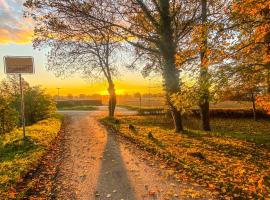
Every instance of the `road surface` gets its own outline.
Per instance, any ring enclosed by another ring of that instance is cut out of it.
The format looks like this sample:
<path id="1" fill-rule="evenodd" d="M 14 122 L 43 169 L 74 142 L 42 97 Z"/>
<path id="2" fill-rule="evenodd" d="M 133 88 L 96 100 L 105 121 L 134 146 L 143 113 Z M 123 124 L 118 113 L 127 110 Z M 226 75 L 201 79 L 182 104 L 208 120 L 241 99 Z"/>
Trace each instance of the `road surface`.
<path id="1" fill-rule="evenodd" d="M 199 199 L 210 199 L 208 193 L 200 187 L 175 181 L 170 171 L 166 170 L 161 167 L 160 161 L 149 154 L 139 149 L 134 145 L 112 133 L 108 132 L 96 119 L 98 112 L 96 111 L 87 112 L 79 111 L 65 112 L 68 117 L 68 122 L 65 131 L 62 147 L 63 155 L 61 155 L 61 162 L 55 183 L 55 195 L 56 199 L 66 200 L 70 199 L 93 200 L 104 200 L 108 199 L 117 200 L 151 200 L 158 199 L 162 200 L 191 199 L 191 197 L 199 197 Z M 126 111 L 122 109 L 124 115 Z M 100 114 L 104 113 L 100 110 Z"/>

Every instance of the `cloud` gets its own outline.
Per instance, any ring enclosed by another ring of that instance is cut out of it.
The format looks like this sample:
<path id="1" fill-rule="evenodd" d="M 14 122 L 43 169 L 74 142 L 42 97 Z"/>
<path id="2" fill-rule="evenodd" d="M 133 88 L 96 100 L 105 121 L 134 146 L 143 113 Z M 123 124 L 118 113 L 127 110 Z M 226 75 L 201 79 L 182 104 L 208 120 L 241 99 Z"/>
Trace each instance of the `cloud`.
<path id="1" fill-rule="evenodd" d="M 23 1 L 21 0 L 0 0 L 0 44 L 7 44 L 11 43 L 20 44 L 30 43 L 32 39 L 33 33 L 32 20 L 23 17 Z"/>

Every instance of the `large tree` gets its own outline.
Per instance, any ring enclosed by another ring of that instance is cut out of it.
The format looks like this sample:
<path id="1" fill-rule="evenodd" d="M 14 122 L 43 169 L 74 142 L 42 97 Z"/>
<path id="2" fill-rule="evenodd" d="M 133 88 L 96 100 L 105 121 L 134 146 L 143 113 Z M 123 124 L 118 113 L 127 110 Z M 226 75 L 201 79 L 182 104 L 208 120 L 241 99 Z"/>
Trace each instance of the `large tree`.
<path id="1" fill-rule="evenodd" d="M 172 103 L 171 96 L 181 90 L 180 83 L 180 76 L 181 66 L 176 64 L 176 55 L 181 53 L 185 47 L 185 39 L 190 33 L 192 25 L 196 20 L 199 5 L 194 1 L 183 2 L 175 0 L 176 1 L 154 0 L 148 1 L 134 0 L 122 1 L 114 1 L 115 9 L 118 11 L 120 20 L 118 24 L 114 25 L 120 30 L 119 35 L 136 48 L 139 56 L 143 57 L 147 61 L 145 66 L 144 71 L 158 70 L 162 75 L 167 102 L 174 120 L 176 133 L 182 131 L 183 127 L 181 117 L 181 111 L 176 108 Z"/>
<path id="2" fill-rule="evenodd" d="M 227 48 L 225 43 L 229 40 L 228 35 L 224 34 L 223 29 L 227 26 L 228 18 L 226 15 L 226 10 L 228 6 L 228 1 L 226 0 L 215 1 L 209 0 L 199 0 L 199 10 L 195 22 L 192 26 L 192 33 L 187 37 L 185 45 L 185 50 L 177 54 L 177 62 L 186 73 L 192 80 L 196 80 L 197 88 L 198 103 L 200 110 L 201 122 L 203 130 L 210 131 L 209 104 L 214 93 L 213 87 L 215 86 L 214 73 L 220 66 L 224 65 L 224 60 L 226 60 L 225 53 Z"/>
<path id="3" fill-rule="evenodd" d="M 108 25 L 108 22 L 113 23 L 115 19 L 114 13 L 107 13 L 106 10 L 95 10 L 94 5 L 96 3 L 75 1 L 64 1 L 60 0 L 56 1 L 40 1 L 30 0 L 25 3 L 28 13 L 36 20 L 34 46 L 40 48 L 44 46 L 50 46 L 50 51 L 48 57 L 48 69 L 55 71 L 58 76 L 66 76 L 78 72 L 87 78 L 98 79 L 104 76 L 108 84 L 109 102 L 109 116 L 113 118 L 116 104 L 116 95 L 114 81 L 113 82 L 114 77 L 117 73 L 117 51 L 120 47 L 120 41 L 114 33 L 112 25 Z M 90 12 L 100 17 L 100 21 L 88 21 L 86 13 Z"/>

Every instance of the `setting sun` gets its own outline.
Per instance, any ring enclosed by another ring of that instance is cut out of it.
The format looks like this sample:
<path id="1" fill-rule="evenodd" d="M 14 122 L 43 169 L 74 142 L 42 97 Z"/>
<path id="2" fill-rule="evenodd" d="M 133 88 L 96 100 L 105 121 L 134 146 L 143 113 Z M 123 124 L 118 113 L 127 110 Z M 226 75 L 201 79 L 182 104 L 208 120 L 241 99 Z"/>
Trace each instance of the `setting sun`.
<path id="1" fill-rule="evenodd" d="M 115 93 L 116 91 L 116 95 L 123 95 L 128 93 L 124 90 L 120 89 L 116 89 Z M 105 96 L 109 95 L 108 91 L 107 90 L 103 90 L 99 92 L 100 95 Z"/>

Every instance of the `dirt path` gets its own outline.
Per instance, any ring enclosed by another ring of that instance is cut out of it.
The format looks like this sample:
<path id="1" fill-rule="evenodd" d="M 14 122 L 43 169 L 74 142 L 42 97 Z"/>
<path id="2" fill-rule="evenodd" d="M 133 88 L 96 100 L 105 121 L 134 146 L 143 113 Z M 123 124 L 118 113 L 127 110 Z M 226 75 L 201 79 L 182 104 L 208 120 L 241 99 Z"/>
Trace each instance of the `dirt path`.
<path id="1" fill-rule="evenodd" d="M 208 193 L 201 188 L 197 186 L 176 182 L 171 176 L 169 172 L 161 167 L 158 160 L 155 161 L 149 154 L 136 148 L 135 146 L 107 131 L 95 118 L 90 112 L 73 112 L 67 113 L 69 116 L 69 120 L 63 142 L 63 153 L 59 170 L 55 184 L 55 195 L 56 199 L 61 199 L 102 200 L 108 199 L 117 200 L 147 200 L 158 199 L 162 200 L 171 199 L 191 199 L 191 197 L 201 199 L 210 199 Z"/>

